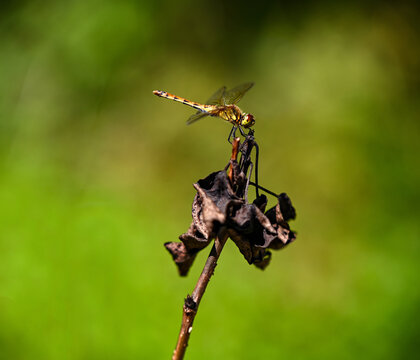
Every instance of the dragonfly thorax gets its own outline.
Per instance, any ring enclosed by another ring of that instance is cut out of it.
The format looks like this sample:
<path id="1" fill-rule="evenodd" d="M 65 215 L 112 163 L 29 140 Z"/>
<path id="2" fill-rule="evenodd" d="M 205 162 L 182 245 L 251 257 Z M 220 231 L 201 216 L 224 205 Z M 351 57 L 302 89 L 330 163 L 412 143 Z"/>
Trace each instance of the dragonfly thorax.
<path id="1" fill-rule="evenodd" d="M 214 111 L 209 111 L 212 116 L 218 116 L 227 121 L 237 126 L 241 126 L 245 128 L 249 128 L 255 124 L 255 120 L 253 116 L 254 115 L 243 113 L 239 107 L 233 104 L 229 105 L 219 106 L 218 105 Z"/>

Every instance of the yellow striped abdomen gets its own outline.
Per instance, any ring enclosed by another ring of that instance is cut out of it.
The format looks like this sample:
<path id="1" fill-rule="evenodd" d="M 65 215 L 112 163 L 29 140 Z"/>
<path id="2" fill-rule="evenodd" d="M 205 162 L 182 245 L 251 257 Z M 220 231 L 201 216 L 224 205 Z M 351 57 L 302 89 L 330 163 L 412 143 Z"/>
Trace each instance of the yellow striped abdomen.
<path id="1" fill-rule="evenodd" d="M 215 108 L 215 106 L 210 105 L 206 105 L 191 101 L 182 97 L 177 96 L 164 91 L 156 90 L 152 92 L 158 96 L 179 102 L 194 108 L 200 111 L 205 112 L 210 112 L 208 111 Z"/>

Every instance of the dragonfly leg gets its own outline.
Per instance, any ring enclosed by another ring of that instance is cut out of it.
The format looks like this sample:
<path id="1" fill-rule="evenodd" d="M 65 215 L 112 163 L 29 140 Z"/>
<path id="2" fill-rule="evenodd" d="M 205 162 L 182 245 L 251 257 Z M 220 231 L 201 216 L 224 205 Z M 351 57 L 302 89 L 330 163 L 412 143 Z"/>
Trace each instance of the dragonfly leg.
<path id="1" fill-rule="evenodd" d="M 231 138 L 232 139 L 236 138 L 235 137 L 237 127 L 235 126 L 233 126 L 229 134 L 228 139 L 227 139 L 230 144 L 232 144 Z"/>
<path id="2" fill-rule="evenodd" d="M 241 126 L 238 126 L 239 129 L 242 136 L 246 137 L 246 135 L 243 130 Z"/>

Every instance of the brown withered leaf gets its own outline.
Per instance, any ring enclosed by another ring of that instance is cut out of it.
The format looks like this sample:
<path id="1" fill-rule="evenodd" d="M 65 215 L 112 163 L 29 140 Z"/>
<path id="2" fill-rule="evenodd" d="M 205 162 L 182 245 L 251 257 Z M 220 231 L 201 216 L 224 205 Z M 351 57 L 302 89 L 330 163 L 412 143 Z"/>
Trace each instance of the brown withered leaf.
<path id="1" fill-rule="evenodd" d="M 288 196 L 284 192 L 279 196 L 277 205 L 264 213 L 267 203 L 267 198 L 263 195 L 259 196 L 251 205 L 235 194 L 243 194 L 245 187 L 245 175 L 239 171 L 236 161 L 231 161 L 234 171 L 233 182 L 231 186 L 225 170 L 212 173 L 204 179 L 198 181 L 194 186 L 197 191 L 192 208 L 192 214 L 193 220 L 187 232 L 179 236 L 182 243 L 166 243 L 165 246 L 172 255 L 181 276 L 186 276 L 198 252 L 208 245 L 217 232 L 222 226 L 227 228 L 230 237 L 235 243 L 249 264 L 253 264 L 263 270 L 269 263 L 271 259 L 271 253 L 268 249 L 280 249 L 296 239 L 296 234 L 291 231 L 287 221 L 295 218 L 296 213 Z"/>

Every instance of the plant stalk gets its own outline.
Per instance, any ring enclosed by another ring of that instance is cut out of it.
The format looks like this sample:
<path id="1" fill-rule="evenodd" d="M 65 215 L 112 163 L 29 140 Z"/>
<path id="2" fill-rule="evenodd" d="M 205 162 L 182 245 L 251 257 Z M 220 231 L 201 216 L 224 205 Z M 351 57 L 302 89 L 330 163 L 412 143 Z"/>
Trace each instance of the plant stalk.
<path id="1" fill-rule="evenodd" d="M 198 307 L 217 264 L 217 261 L 225 244 L 228 237 L 228 233 L 226 228 L 222 228 L 218 233 L 216 237 L 212 248 L 204 267 L 191 296 L 189 294 L 184 302 L 182 323 L 177 344 L 172 357 L 172 360 L 179 360 L 183 359 L 188 345 L 189 338 L 193 328 L 192 326 L 198 310 Z"/>

